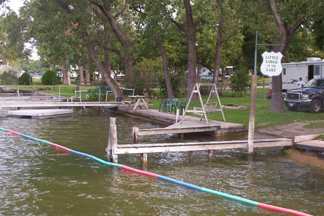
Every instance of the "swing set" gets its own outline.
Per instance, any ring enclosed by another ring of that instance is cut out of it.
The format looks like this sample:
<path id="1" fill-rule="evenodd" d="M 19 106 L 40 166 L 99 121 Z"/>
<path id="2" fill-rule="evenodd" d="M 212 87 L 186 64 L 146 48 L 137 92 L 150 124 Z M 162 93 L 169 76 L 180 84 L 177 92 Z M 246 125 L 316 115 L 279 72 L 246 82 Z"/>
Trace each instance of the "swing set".
<path id="1" fill-rule="evenodd" d="M 223 121 L 226 121 L 225 115 L 223 109 L 218 92 L 217 88 L 216 83 L 201 83 L 197 82 L 194 86 L 188 101 L 185 108 L 183 115 L 184 117 L 187 113 L 191 113 L 195 114 L 200 115 L 201 119 L 200 120 L 204 119 L 207 124 L 208 122 L 208 118 L 207 113 L 212 112 L 221 112 L 222 117 Z M 208 97 L 205 103 L 204 102 L 201 93 L 201 87 L 208 87 L 210 88 Z M 200 106 L 201 107 L 193 107 L 193 109 L 189 109 L 191 103 L 194 96 L 195 95 L 197 95 L 199 100 Z M 213 104 L 213 98 L 216 98 L 216 102 L 215 100 Z"/>

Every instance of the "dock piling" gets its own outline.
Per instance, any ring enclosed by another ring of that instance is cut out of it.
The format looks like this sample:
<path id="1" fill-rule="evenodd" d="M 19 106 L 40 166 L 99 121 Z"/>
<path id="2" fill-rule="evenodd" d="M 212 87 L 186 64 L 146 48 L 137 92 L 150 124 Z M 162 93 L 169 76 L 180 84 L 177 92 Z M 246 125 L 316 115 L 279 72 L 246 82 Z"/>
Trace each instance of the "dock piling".
<path id="1" fill-rule="evenodd" d="M 255 124 L 256 106 L 256 100 L 257 82 L 257 78 L 256 74 L 254 74 L 252 75 L 251 90 L 251 102 L 249 119 L 248 138 L 248 147 L 247 145 L 248 153 L 250 154 L 254 152 L 254 140 Z"/>
<path id="2" fill-rule="evenodd" d="M 112 161 L 117 163 L 118 161 L 118 155 L 116 154 L 117 144 L 117 131 L 116 122 L 116 118 L 109 118 L 109 122 L 108 137 L 108 142 L 106 150 L 108 160 Z"/>
<path id="3" fill-rule="evenodd" d="M 133 127 L 132 130 L 132 135 L 133 143 L 137 143 L 139 138 L 139 128 L 137 127 Z"/>
<path id="4" fill-rule="evenodd" d="M 209 162 L 212 158 L 214 152 L 212 151 L 214 150 L 208 150 L 208 160 Z"/>
<path id="5" fill-rule="evenodd" d="M 147 153 L 143 153 L 142 155 L 141 153 L 141 158 L 142 164 L 144 168 L 147 168 L 148 162 L 148 154 Z"/>

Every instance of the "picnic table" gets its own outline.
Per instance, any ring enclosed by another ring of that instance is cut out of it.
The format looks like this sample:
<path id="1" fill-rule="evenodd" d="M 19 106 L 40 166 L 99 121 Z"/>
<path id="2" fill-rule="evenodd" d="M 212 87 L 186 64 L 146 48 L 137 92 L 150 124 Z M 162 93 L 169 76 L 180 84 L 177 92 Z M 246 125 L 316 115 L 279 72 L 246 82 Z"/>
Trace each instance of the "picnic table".
<path id="1" fill-rule="evenodd" d="M 143 95 L 132 95 L 134 96 L 130 96 L 128 97 L 132 100 L 132 104 L 134 104 L 133 109 L 134 112 L 138 107 L 144 107 L 144 109 L 148 109 L 148 105 L 145 100 L 145 96 Z"/>

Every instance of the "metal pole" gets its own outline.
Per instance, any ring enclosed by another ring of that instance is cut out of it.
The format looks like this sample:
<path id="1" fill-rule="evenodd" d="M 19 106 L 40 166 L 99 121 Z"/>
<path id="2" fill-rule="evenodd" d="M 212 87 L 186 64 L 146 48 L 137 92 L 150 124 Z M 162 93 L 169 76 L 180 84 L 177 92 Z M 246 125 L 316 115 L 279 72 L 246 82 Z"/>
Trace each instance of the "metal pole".
<path id="1" fill-rule="evenodd" d="M 256 32 L 255 45 L 254 61 L 254 72 L 256 76 L 257 74 L 257 57 L 258 51 L 257 53 L 258 45 L 258 32 Z"/>
<path id="2" fill-rule="evenodd" d="M 258 45 L 258 32 L 256 32 L 255 44 L 254 61 L 254 70 L 251 79 L 251 96 L 250 94 L 251 99 L 250 106 L 249 125 L 248 132 L 248 153 L 253 153 L 254 149 L 254 142 L 255 122 L 256 104 L 256 100 L 257 80 L 257 57 L 258 51 L 257 53 Z"/>
<path id="3" fill-rule="evenodd" d="M 60 85 L 58 91 L 59 89 L 59 101 L 61 101 L 61 88 Z"/>

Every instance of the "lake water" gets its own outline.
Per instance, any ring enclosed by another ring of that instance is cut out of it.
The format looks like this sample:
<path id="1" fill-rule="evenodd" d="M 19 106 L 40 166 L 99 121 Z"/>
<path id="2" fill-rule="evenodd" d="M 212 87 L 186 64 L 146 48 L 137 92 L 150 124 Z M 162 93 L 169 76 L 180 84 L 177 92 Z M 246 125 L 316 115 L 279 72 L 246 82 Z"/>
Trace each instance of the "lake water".
<path id="1" fill-rule="evenodd" d="M 0 215 L 137 215 L 161 215 L 165 216 L 178 215 L 243 215 L 272 215 L 260 210 L 244 206 L 210 195 L 190 190 L 164 182 L 154 180 L 102 166 L 92 161 L 72 155 L 67 155 L 57 152 L 50 147 L 16 137 L 8 137 L 0 132 Z M 234 194 L 258 201 L 295 209 L 318 215 L 324 215 L 324 174 L 323 170 L 304 165 L 297 164 L 281 152 L 259 152 L 254 159 L 249 161 L 244 153 L 229 151 L 216 154 L 211 161 L 207 161 L 207 153 L 203 152 L 193 154 L 192 161 L 188 161 L 187 154 L 177 153 L 150 155 L 148 170 L 210 188 Z M 28 133 L 79 150 L 104 158 L 107 139 L 108 114 L 95 111 L 83 111 L 76 113 L 71 117 L 48 119 L 16 119 L 12 118 L 0 119 L 0 127 L 14 129 L 24 133 Z M 129 143 L 131 127 L 136 125 L 141 128 L 149 128 L 159 126 L 150 123 L 121 116 L 117 117 L 119 143 Z M 141 168 L 139 156 L 121 156 L 118 162 L 135 167 Z M 159 141 L 154 139 L 149 141 Z"/>

